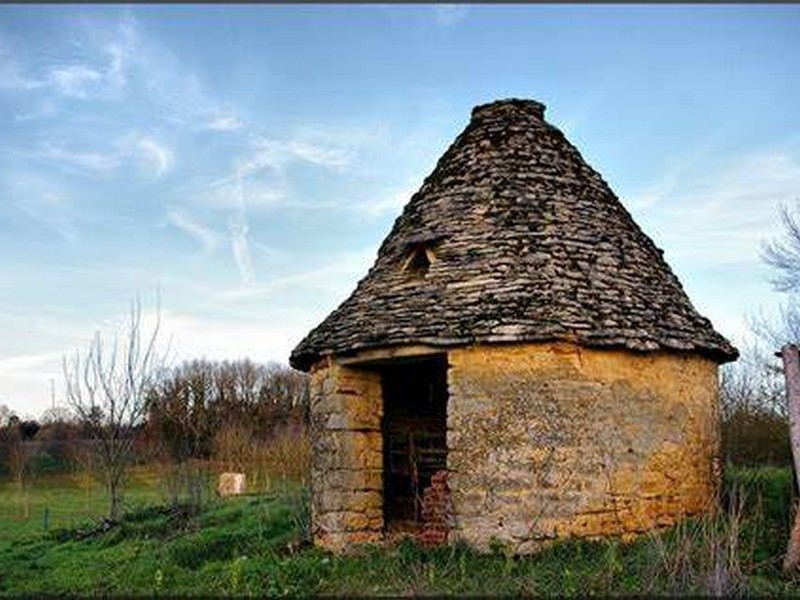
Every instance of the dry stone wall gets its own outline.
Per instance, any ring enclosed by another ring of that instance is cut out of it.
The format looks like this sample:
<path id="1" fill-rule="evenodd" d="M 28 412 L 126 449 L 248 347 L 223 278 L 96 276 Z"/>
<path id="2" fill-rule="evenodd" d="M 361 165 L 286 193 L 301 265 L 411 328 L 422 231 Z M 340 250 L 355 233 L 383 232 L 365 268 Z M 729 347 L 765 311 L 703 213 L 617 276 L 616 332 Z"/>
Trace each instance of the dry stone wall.
<path id="1" fill-rule="evenodd" d="M 313 369 L 311 377 L 311 438 L 313 455 L 311 479 L 312 501 L 312 534 L 316 544 L 334 550 L 343 550 L 359 543 L 378 542 L 382 539 L 383 523 L 382 494 L 382 438 L 380 430 L 382 411 L 381 383 L 379 374 L 368 370 L 345 367 L 325 358 Z"/>
<path id="2" fill-rule="evenodd" d="M 717 365 L 710 359 L 688 355 L 586 349 L 564 343 L 504 346 L 476 346 L 449 353 L 448 464 L 454 523 L 451 539 L 460 538 L 479 548 L 488 548 L 493 538 L 510 545 L 518 553 L 531 552 L 547 539 L 570 536 L 591 537 L 642 532 L 704 510 L 715 495 L 719 479 Z"/>
<path id="3" fill-rule="evenodd" d="M 719 485 L 717 363 L 703 356 L 660 352 L 638 353 L 625 350 L 596 350 L 562 342 L 520 345 L 478 345 L 448 352 L 448 466 L 427 492 L 423 542 L 432 543 L 461 539 L 481 549 L 488 549 L 493 539 L 506 543 L 517 553 L 529 553 L 551 538 L 573 536 L 630 535 L 673 524 L 680 518 L 705 511 L 714 498 Z M 312 526 L 315 544 L 337 551 L 384 539 L 383 502 L 382 393 L 380 371 L 344 366 L 325 358 L 312 369 Z"/>

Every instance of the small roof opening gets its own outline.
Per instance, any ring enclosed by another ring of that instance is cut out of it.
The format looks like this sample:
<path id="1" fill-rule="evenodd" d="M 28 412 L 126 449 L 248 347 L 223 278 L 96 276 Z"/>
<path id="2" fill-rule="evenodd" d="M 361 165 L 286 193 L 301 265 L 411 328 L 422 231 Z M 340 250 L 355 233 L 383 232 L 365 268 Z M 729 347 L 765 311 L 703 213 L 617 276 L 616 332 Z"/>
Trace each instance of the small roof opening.
<path id="1" fill-rule="evenodd" d="M 433 252 L 425 243 L 417 243 L 410 251 L 403 265 L 403 271 L 417 278 L 423 278 L 427 273 L 430 266 L 436 258 Z"/>

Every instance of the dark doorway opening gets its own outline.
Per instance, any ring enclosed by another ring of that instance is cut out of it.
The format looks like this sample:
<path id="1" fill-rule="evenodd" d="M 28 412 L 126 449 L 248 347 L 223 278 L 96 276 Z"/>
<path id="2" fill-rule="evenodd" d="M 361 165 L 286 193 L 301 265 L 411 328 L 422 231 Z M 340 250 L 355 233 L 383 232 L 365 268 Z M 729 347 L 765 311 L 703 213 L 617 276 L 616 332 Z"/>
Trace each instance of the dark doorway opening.
<path id="1" fill-rule="evenodd" d="M 446 441 L 447 421 L 447 355 L 410 360 L 385 366 L 382 370 L 383 406 L 384 474 L 384 517 L 387 530 L 415 529 L 420 523 L 423 492 L 431 484 L 431 476 L 439 470 L 446 469 L 447 449 Z"/>

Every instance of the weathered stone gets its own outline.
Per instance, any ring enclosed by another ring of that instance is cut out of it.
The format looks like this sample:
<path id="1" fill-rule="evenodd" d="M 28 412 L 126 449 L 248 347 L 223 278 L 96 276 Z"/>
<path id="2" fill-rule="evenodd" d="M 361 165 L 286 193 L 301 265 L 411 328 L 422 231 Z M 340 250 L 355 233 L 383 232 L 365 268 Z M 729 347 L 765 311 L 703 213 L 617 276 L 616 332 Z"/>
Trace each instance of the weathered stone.
<path id="1" fill-rule="evenodd" d="M 521 552 L 530 547 L 527 540 L 557 535 L 597 536 L 641 531 L 705 510 L 716 486 L 712 466 L 718 440 L 715 428 L 717 397 L 716 363 L 706 358 L 665 354 L 636 355 L 628 352 L 565 348 L 561 343 L 519 346 L 478 346 L 450 352 L 448 427 L 460 448 L 447 456 L 458 537 L 485 549 L 493 536 L 506 541 Z M 532 445 L 540 431 L 548 445 Z"/>
<path id="2" fill-rule="evenodd" d="M 365 512 L 370 509 L 376 509 L 380 515 L 382 504 L 382 493 L 378 490 L 374 491 L 352 490 L 343 491 L 332 488 L 327 488 L 320 491 L 316 499 L 317 504 L 321 511 L 340 511 L 347 510 Z"/>
<path id="3" fill-rule="evenodd" d="M 246 475 L 242 473 L 227 472 L 220 474 L 217 489 L 218 494 L 223 497 L 241 495 L 246 492 Z"/>
<path id="4" fill-rule="evenodd" d="M 722 362 L 736 358 L 737 352 L 694 308 L 657 247 L 638 227 L 604 180 L 590 167 L 559 130 L 545 121 L 532 101 L 509 100 L 476 107 L 472 119 L 404 209 L 378 253 L 375 263 L 349 298 L 295 348 L 290 358 L 292 365 L 305 370 L 327 353 L 339 354 L 358 349 L 411 345 L 423 339 L 442 347 L 493 342 L 573 341 L 589 347 L 625 347 L 635 350 L 696 351 Z M 410 247 L 422 241 L 436 258 L 421 278 L 406 270 Z M 491 153 L 481 150 L 491 138 Z"/>
<path id="5" fill-rule="evenodd" d="M 557 129 L 543 120 L 544 106 L 531 101 L 509 100 L 476 107 L 471 121 L 405 208 L 378 252 L 377 260 L 349 298 L 293 349 L 290 364 L 311 371 L 312 527 L 316 544 L 336 550 L 383 539 L 383 404 L 381 374 L 385 364 L 431 352 L 447 353 L 447 485 L 435 484 L 424 492 L 425 543 L 463 539 L 481 549 L 497 538 L 519 553 L 529 552 L 557 536 L 632 535 L 706 510 L 719 484 L 717 364 L 735 359 L 737 352 L 694 308 L 655 244 L 638 228 L 610 188 Z M 407 268 L 422 248 L 427 264 L 420 270 Z"/>

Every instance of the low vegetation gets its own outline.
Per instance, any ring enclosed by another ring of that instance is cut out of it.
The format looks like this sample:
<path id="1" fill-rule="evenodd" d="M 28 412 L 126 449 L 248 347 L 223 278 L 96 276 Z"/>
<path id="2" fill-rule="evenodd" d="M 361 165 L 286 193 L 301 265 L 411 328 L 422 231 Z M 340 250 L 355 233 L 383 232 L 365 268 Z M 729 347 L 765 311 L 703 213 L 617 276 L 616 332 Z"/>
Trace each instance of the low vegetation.
<path id="1" fill-rule="evenodd" d="M 532 556 L 515 558 L 500 543 L 484 554 L 462 545 L 426 549 L 408 540 L 389 547 L 365 547 L 348 557 L 329 554 L 309 544 L 309 500 L 306 486 L 309 463 L 307 379 L 284 368 L 247 363 L 188 362 L 165 374 L 149 392 L 147 418 L 131 430 L 137 440 L 125 470 L 121 518 L 108 518 L 108 492 L 88 425 L 65 412 L 51 411 L 38 422 L 5 416 L 0 427 L 0 595 L 305 595 L 310 594 L 367 595 L 449 594 L 454 595 L 681 595 L 800 594 L 800 580 L 782 575 L 781 564 L 792 516 L 793 486 L 787 424 L 779 376 L 765 361 L 753 360 L 724 372 L 722 387 L 723 453 L 729 469 L 718 512 L 705 518 L 687 521 L 667 532 L 655 532 L 628 543 L 613 539 L 598 541 L 563 540 Z M 221 500 L 214 495 L 215 476 L 226 470 L 246 472 L 249 492 L 245 497 Z"/>
<path id="2" fill-rule="evenodd" d="M 687 521 L 671 531 L 646 536 L 627 544 L 618 540 L 558 542 L 531 557 L 513 557 L 499 544 L 485 555 L 460 545 L 426 549 L 406 540 L 390 548 L 367 547 L 350 556 L 334 556 L 308 544 L 308 496 L 304 487 L 287 483 L 267 493 L 209 502 L 198 512 L 179 504 L 143 504 L 131 506 L 117 525 L 104 520 L 61 518 L 62 508 L 83 506 L 82 490 L 76 486 L 49 498 L 52 521 L 47 532 L 42 527 L 42 512 L 45 502 L 35 501 L 27 521 L 5 513 L 11 507 L 4 505 L 0 530 L 13 533 L 0 539 L 0 594 L 240 595 L 371 594 L 589 595 L 594 594 L 799 594 L 800 580 L 781 576 L 780 565 L 790 522 L 792 474 L 786 468 L 739 469 L 729 473 L 722 503 L 725 509 L 715 516 Z M 132 487 L 143 501 L 160 493 L 155 480 L 141 476 Z"/>

